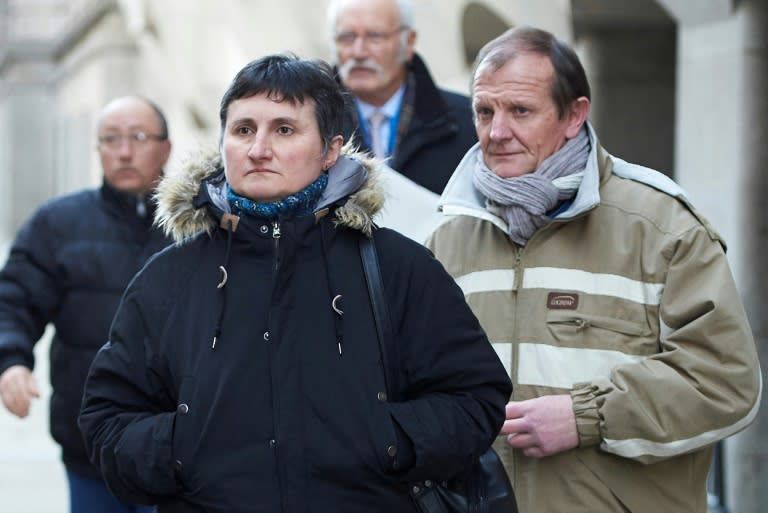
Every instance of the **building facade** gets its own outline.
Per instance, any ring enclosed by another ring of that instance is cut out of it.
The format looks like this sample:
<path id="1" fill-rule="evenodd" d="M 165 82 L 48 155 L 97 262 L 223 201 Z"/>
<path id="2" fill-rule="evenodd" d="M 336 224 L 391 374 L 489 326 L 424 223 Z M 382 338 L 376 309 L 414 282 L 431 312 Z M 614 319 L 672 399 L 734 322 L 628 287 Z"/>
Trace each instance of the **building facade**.
<path id="1" fill-rule="evenodd" d="M 768 155 L 768 6 L 766 0 L 414 0 L 418 48 L 440 85 L 466 93 L 470 65 L 480 46 L 509 27 L 522 24 L 543 27 L 572 43 L 584 61 L 593 89 L 592 121 L 607 149 L 616 155 L 660 170 L 677 179 L 728 242 L 730 259 L 750 318 L 763 362 L 768 361 L 768 277 L 761 257 L 768 249 L 768 221 L 761 208 L 768 189 L 768 174 L 761 168 Z M 167 172 L 172 172 L 192 153 L 218 144 L 218 101 L 235 72 L 249 60 L 271 52 L 292 51 L 306 57 L 330 58 L 324 1 L 304 0 L 162 0 L 0 0 L 0 250 L 39 203 L 58 194 L 100 183 L 101 175 L 95 150 L 94 124 L 97 111 L 113 96 L 138 93 L 158 102 L 168 117 L 175 149 Z M 725 443 L 725 500 L 731 512 L 758 513 L 768 501 L 768 493 L 759 476 L 768 468 L 768 412 L 764 408 L 754 426 Z"/>

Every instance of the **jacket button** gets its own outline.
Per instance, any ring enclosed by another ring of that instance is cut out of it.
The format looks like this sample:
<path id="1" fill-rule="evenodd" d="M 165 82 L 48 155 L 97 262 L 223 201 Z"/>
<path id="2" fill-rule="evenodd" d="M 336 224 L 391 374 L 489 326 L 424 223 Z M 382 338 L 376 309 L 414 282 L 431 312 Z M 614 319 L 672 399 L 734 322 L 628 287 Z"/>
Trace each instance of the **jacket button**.
<path id="1" fill-rule="evenodd" d="M 265 331 L 263 335 L 263 339 L 266 341 L 269 341 L 269 337 L 270 337 L 269 331 Z"/>
<path id="2" fill-rule="evenodd" d="M 181 473 L 183 470 L 183 465 L 181 461 L 179 460 L 175 460 L 172 466 L 174 471 L 177 473 Z"/>
<path id="3" fill-rule="evenodd" d="M 260 227 L 260 231 L 263 235 L 264 234 L 268 233 L 269 229 L 270 228 L 266 225 L 261 225 Z"/>
<path id="4" fill-rule="evenodd" d="M 270 439 L 269 442 L 270 447 L 275 447 L 276 445 L 276 440 L 274 439 Z"/>
<path id="5" fill-rule="evenodd" d="M 387 449 L 387 454 L 391 457 L 395 457 L 397 453 L 397 449 L 395 445 L 389 445 Z"/>
<path id="6" fill-rule="evenodd" d="M 386 402 L 387 400 L 387 394 L 384 392 L 378 392 L 377 396 L 378 400 L 382 402 Z"/>
<path id="7" fill-rule="evenodd" d="M 182 414 L 180 415 L 185 415 L 189 412 L 189 408 L 187 404 L 186 403 L 182 403 L 178 405 L 177 409 L 177 413 Z"/>

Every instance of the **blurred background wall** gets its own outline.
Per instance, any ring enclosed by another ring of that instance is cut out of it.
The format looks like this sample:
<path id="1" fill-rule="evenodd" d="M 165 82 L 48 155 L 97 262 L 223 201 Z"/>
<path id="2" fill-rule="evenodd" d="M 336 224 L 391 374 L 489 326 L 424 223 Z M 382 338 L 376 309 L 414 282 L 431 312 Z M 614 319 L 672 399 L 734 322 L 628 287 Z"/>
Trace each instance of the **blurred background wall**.
<path id="1" fill-rule="evenodd" d="M 768 177 L 763 164 L 768 158 L 768 0 L 414 0 L 418 49 L 440 85 L 466 93 L 469 67 L 480 46 L 509 27 L 522 24 L 544 27 L 575 46 L 585 65 L 593 88 L 592 120 L 605 147 L 614 154 L 663 171 L 679 181 L 729 244 L 729 255 L 759 346 L 762 362 L 768 357 L 767 324 L 768 286 L 764 261 L 768 239 L 765 209 Z M 99 108 L 117 94 L 139 93 L 159 103 L 169 118 L 174 150 L 167 172 L 173 172 L 191 152 L 215 146 L 218 135 L 218 102 L 230 79 L 243 64 L 263 54 L 288 50 L 306 57 L 330 58 L 324 0 L 0 0 L 0 249 L 5 248 L 19 226 L 39 203 L 53 196 L 100 183 L 101 175 L 95 150 L 94 121 Z M 758 513 L 768 501 L 768 490 L 762 485 L 768 460 L 768 413 L 764 408 L 754 426 L 725 444 L 725 498 L 732 512 Z"/>

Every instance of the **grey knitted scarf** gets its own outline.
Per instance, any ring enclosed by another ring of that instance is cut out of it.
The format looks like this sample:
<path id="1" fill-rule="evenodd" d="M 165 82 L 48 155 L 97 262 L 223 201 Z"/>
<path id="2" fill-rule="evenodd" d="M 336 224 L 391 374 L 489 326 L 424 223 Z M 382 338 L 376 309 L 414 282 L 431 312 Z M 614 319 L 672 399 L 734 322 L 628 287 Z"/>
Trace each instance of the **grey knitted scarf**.
<path id="1" fill-rule="evenodd" d="M 590 144 L 586 129 L 582 128 L 580 132 L 566 143 L 562 148 L 543 161 L 539 167 L 531 173 L 511 178 L 501 178 L 488 168 L 483 159 L 482 152 L 478 152 L 479 165 L 474 170 L 473 181 L 475 186 L 486 199 L 486 208 L 506 220 L 508 227 L 508 235 L 515 243 L 524 246 L 536 231 L 550 221 L 548 214 L 562 202 L 574 197 L 580 186 L 590 149 Z"/>

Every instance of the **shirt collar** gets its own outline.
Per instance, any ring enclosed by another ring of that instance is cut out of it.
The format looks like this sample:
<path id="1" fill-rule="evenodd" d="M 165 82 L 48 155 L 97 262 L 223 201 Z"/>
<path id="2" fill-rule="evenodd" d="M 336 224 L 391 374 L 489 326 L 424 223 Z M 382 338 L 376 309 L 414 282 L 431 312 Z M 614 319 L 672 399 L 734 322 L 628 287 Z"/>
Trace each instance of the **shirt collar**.
<path id="1" fill-rule="evenodd" d="M 375 110 L 380 110 L 390 119 L 396 116 L 403 98 L 405 90 L 405 83 L 403 83 L 393 96 L 381 107 L 377 107 L 371 104 L 362 101 L 355 97 L 356 102 L 362 118 L 367 120 Z"/>

